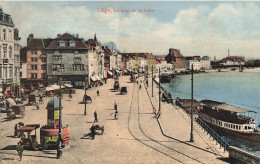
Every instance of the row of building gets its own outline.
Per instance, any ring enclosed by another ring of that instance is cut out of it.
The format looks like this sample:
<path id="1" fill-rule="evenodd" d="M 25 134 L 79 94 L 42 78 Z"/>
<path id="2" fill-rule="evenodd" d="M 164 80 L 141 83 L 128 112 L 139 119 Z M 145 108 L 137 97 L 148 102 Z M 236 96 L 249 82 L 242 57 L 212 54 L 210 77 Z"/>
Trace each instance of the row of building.
<path id="1" fill-rule="evenodd" d="M 164 57 L 157 57 L 150 53 L 120 53 L 116 48 L 104 46 L 98 41 L 96 35 L 92 39 L 84 40 L 84 38 L 80 38 L 78 34 L 73 35 L 68 33 L 58 34 L 56 38 L 34 38 L 34 34 L 30 34 L 27 39 L 27 45 L 21 48 L 19 33 L 12 20 L 11 15 L 4 13 L 0 6 L 0 93 L 8 94 L 10 92 L 14 93 L 22 87 L 27 88 L 47 85 L 60 82 L 72 84 L 77 87 L 83 87 L 86 81 L 88 85 L 95 85 L 104 79 L 131 73 L 131 72 L 144 73 L 146 70 L 158 72 L 159 68 L 164 72 L 180 71 L 190 69 L 192 64 L 195 70 L 206 69 L 211 69 L 211 64 L 209 56 L 183 56 L 178 49 L 170 48 L 168 54 Z M 244 64 L 244 57 L 229 56 L 220 61 L 223 65 L 238 64 Z"/>

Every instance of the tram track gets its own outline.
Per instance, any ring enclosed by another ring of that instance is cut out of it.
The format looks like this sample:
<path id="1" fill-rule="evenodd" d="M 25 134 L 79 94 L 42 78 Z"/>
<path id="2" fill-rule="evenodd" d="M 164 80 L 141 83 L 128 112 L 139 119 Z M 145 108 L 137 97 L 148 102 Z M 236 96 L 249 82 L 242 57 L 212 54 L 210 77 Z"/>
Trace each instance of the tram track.
<path id="1" fill-rule="evenodd" d="M 197 128 L 198 127 L 193 127 L 194 129 L 200 137 L 202 139 L 212 152 L 211 152 L 207 150 L 203 150 L 209 152 L 215 155 L 216 156 L 221 156 L 219 152 L 216 148 L 214 148 L 210 145 L 209 144 L 207 140 L 206 142 L 206 139 L 202 136 Z M 177 110 L 177 111 L 187 123 L 190 123 L 190 120 L 187 119 L 187 117 L 185 117 L 185 113 L 187 115 L 183 109 L 179 108 L 181 110 Z M 151 98 L 149 94 L 146 85 L 145 87 L 146 91 L 149 98 L 150 102 L 152 106 L 153 108 L 154 106 L 152 102 Z M 175 140 L 179 141 L 181 140 L 179 140 L 175 138 L 173 138 L 165 134 L 164 133 L 162 130 L 161 128 L 161 130 L 163 134 L 163 135 L 167 137 Z M 157 118 L 158 125 L 161 127 L 160 122 Z M 193 146 L 185 142 L 182 141 L 180 141 L 188 145 Z"/>
<path id="2" fill-rule="evenodd" d="M 131 135 L 133 137 L 138 141 L 148 147 L 168 157 L 177 162 L 181 163 L 185 163 L 185 161 L 192 161 L 198 163 L 203 163 L 203 162 L 184 153 L 174 149 L 170 147 L 163 144 L 147 135 L 141 125 L 140 116 L 140 105 L 139 92 L 138 87 L 135 87 L 137 85 L 135 84 L 134 83 L 133 92 L 131 103 L 128 120 L 128 128 L 129 132 Z M 139 133 L 143 136 L 136 137 L 138 136 L 134 134 L 133 130 L 131 130 L 130 125 L 131 118 L 132 112 L 135 110 L 133 109 L 134 103 L 133 105 L 134 96 L 136 93 L 137 103 L 137 120 Z M 136 88 L 136 92 L 135 93 L 135 88 Z M 145 138 L 146 139 L 141 139 L 141 138 Z M 175 157 L 178 156 L 178 158 Z"/>

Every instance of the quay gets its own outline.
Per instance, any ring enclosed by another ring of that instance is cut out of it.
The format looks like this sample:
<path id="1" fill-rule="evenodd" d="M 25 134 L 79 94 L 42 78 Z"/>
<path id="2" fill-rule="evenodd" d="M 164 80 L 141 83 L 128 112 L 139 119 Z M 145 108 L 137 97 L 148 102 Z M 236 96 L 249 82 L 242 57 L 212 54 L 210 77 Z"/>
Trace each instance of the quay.
<path id="1" fill-rule="evenodd" d="M 84 105 L 79 104 L 84 94 L 84 90 L 78 88 L 71 101 L 65 94 L 62 100 L 63 109 L 62 112 L 62 119 L 63 125 L 68 125 L 70 132 L 70 140 L 69 147 L 63 150 L 63 154 L 61 159 L 56 159 L 56 150 L 39 150 L 35 151 L 27 150 L 23 151 L 23 160 L 20 162 L 15 147 L 20 138 L 13 138 L 14 129 L 9 127 L 13 127 L 16 123 L 21 122 L 28 124 L 33 124 L 37 123 L 42 125 L 46 124 L 46 106 L 50 98 L 44 98 L 44 103 L 40 105 L 40 110 L 36 110 L 34 106 L 26 106 L 26 116 L 22 119 L 17 119 L 10 121 L 6 121 L 6 113 L 0 113 L 0 129 L 1 133 L 0 154 L 1 163 L 229 163 L 228 153 L 213 140 L 198 124 L 194 124 L 194 142 L 189 142 L 190 132 L 190 120 L 188 115 L 181 109 L 174 105 L 162 102 L 162 106 L 161 115 L 159 119 L 154 118 L 152 111 L 152 103 L 158 111 L 158 88 L 154 84 L 154 97 L 151 97 L 151 84 L 146 91 L 144 83 L 141 83 L 142 87 L 139 91 L 136 83 L 130 83 L 129 76 L 123 76 L 118 79 L 121 86 L 126 86 L 128 90 L 127 95 L 122 95 L 112 90 L 114 81 L 113 79 L 109 79 L 103 86 L 92 88 L 87 90 L 87 94 L 92 97 L 93 102 L 87 105 L 87 116 L 84 115 Z M 104 125 L 104 134 L 96 136 L 95 140 L 91 140 L 84 136 L 89 133 L 94 120 L 93 114 L 96 109 L 99 122 L 94 124 Z M 118 120 L 115 120 L 110 114 L 114 112 L 113 105 L 116 99 L 118 106 Z M 100 96 L 96 95 L 97 88 L 100 92 Z"/>

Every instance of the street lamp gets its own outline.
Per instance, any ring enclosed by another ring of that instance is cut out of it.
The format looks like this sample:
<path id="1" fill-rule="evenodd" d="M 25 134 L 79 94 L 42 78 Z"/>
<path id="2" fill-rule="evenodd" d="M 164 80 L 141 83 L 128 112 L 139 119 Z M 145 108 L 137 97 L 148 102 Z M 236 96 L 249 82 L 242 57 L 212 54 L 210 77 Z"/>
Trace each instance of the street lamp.
<path id="1" fill-rule="evenodd" d="M 192 71 L 191 86 L 191 115 L 190 113 L 191 121 L 191 129 L 190 138 L 190 142 L 194 142 L 193 137 L 193 63 L 192 65 Z"/>
<path id="2" fill-rule="evenodd" d="M 152 67 L 152 98 L 153 96 L 153 65 Z"/>
<path id="3" fill-rule="evenodd" d="M 84 103 L 84 115 L 87 115 L 86 106 L 87 98 L 86 97 L 87 83 L 87 75 L 85 75 L 85 88 L 84 101 L 85 105 Z"/>
<path id="4" fill-rule="evenodd" d="M 62 78 L 60 76 L 59 83 L 60 87 L 59 92 L 58 99 L 59 97 L 59 132 L 58 136 L 57 151 L 57 158 L 60 159 L 62 155 L 62 149 L 61 145 L 62 141 L 61 128 L 62 124 L 61 126 L 62 123 L 61 118 L 61 108 L 62 110 L 61 103 L 62 94 L 61 89 L 61 82 Z"/>

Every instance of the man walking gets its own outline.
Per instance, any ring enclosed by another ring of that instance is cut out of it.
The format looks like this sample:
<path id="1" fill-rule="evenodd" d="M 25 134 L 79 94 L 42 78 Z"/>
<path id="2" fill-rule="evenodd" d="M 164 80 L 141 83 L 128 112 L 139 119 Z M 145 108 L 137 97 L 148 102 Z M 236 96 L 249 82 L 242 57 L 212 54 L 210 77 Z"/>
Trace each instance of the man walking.
<path id="1" fill-rule="evenodd" d="M 114 99 L 114 108 L 117 112 L 117 103 Z"/>
<path id="2" fill-rule="evenodd" d="M 97 115 L 97 113 L 95 109 L 94 116 L 94 123 L 97 122 L 98 122 Z"/>
<path id="3" fill-rule="evenodd" d="M 100 96 L 100 93 L 98 89 L 97 92 L 97 96 Z"/>
<path id="4" fill-rule="evenodd" d="M 91 137 L 93 141 L 95 138 L 95 128 L 94 123 L 90 129 L 91 131 Z"/>
<path id="5" fill-rule="evenodd" d="M 16 147 L 16 149 L 20 158 L 20 162 L 22 160 L 23 148 L 23 147 L 20 143 L 19 141 L 18 144 Z"/>

